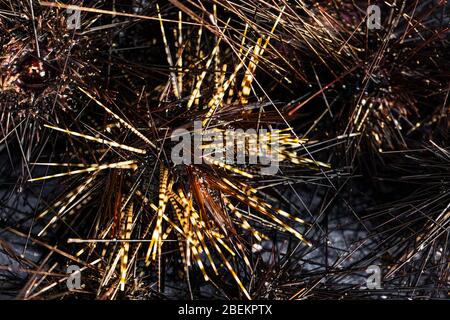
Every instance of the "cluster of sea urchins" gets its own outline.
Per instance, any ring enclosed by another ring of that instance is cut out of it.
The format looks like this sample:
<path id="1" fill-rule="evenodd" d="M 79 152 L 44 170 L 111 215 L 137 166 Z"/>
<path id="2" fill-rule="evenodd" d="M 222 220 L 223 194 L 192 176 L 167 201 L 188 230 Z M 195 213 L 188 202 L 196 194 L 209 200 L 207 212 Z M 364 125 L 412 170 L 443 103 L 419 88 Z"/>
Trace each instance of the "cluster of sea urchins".
<path id="1" fill-rule="evenodd" d="M 329 1 L 322 3 L 310 1 L 201 1 L 177 1 L 170 4 L 147 1 L 13 2 L 0 0 L 0 64 L 1 70 L 0 113 L 0 298 L 39 299 L 117 299 L 190 298 L 263 299 L 442 298 L 448 293 L 448 224 L 450 220 L 448 122 L 448 15 L 446 1 Z M 366 270 L 376 267 L 381 271 L 381 284 L 368 285 Z M 375 28 L 368 23 L 375 13 L 379 19 Z"/>

